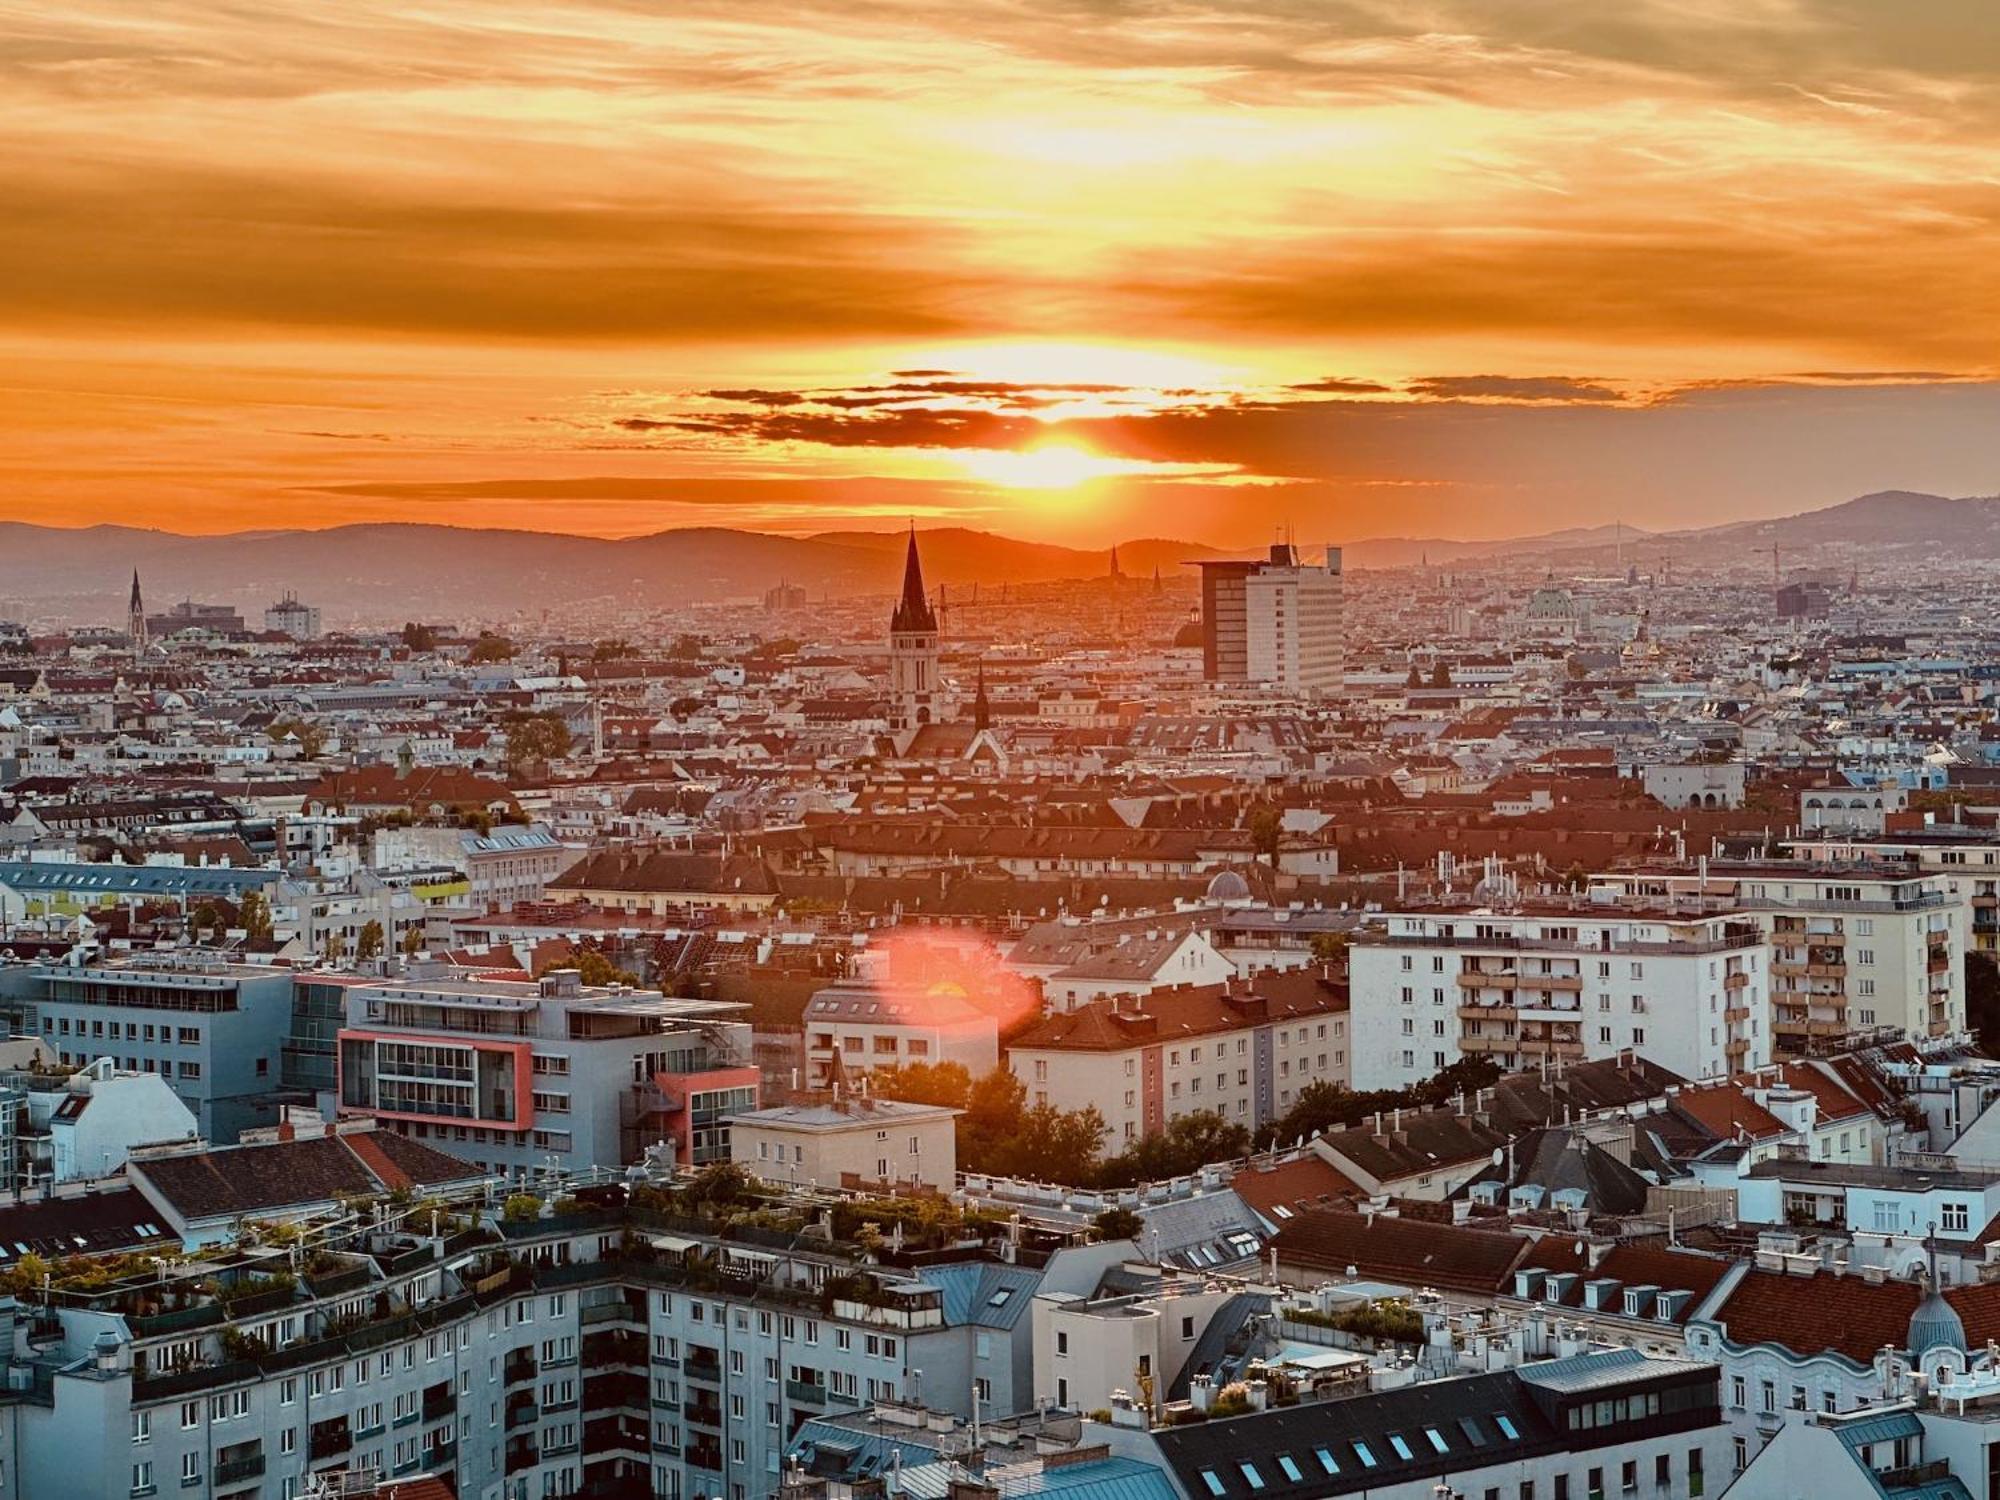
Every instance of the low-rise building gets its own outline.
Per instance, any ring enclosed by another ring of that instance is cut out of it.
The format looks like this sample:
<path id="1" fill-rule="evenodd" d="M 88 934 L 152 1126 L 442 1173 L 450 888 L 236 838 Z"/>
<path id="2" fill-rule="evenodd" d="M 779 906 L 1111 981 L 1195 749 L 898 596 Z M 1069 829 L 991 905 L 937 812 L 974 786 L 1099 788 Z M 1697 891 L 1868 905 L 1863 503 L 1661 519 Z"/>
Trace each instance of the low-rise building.
<path id="1" fill-rule="evenodd" d="M 764 1180 L 792 1186 L 828 1185 L 926 1187 L 950 1192 L 956 1187 L 955 1109 L 851 1094 L 826 1102 L 789 1104 L 741 1112 L 730 1118 L 730 1158 Z"/>

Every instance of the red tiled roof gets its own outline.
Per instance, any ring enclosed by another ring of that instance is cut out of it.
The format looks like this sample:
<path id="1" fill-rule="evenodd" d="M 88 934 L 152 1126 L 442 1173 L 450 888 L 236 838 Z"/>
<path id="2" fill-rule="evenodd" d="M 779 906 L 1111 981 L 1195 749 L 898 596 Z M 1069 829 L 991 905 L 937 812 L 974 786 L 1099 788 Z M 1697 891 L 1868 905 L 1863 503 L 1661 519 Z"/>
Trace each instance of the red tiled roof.
<path id="1" fill-rule="evenodd" d="M 1356 1199 L 1366 1196 L 1365 1190 L 1317 1155 L 1308 1154 L 1266 1170 L 1251 1169 L 1237 1173 L 1230 1184 L 1235 1193 L 1254 1210 L 1280 1224 L 1286 1216 L 1272 1213 L 1280 1205 L 1294 1215 L 1322 1206 L 1336 1206 L 1333 1200 Z"/>
<path id="2" fill-rule="evenodd" d="M 1740 1131 L 1757 1140 L 1789 1134 L 1789 1127 L 1745 1095 L 1737 1085 L 1722 1084 L 1710 1087 L 1682 1089 L 1671 1101 L 1671 1105 L 1719 1139 L 1734 1139 Z"/>
<path id="3" fill-rule="evenodd" d="M 1787 1085 L 1813 1094 L 1817 1102 L 1818 1122 L 1823 1124 L 1857 1118 L 1871 1113 L 1868 1107 L 1838 1080 L 1808 1063 L 1788 1063 L 1783 1066 L 1781 1076 Z"/>
<path id="4" fill-rule="evenodd" d="M 1522 1236 L 1335 1209 L 1312 1211 L 1286 1223 L 1272 1240 L 1281 1266 L 1287 1262 L 1317 1272 L 1342 1273 L 1351 1265 L 1359 1275 L 1420 1287 L 1426 1286 L 1492 1294 L 1503 1288 L 1531 1246 Z"/>
<path id="5" fill-rule="evenodd" d="M 1562 1300 L 1564 1306 L 1579 1307 L 1583 1304 L 1583 1282 L 1594 1279 L 1612 1279 L 1626 1287 L 1647 1286 L 1693 1293 L 1677 1321 L 1685 1321 L 1737 1263 L 1732 1259 L 1672 1249 L 1663 1245 L 1627 1243 L 1615 1245 L 1592 1268 L 1587 1255 L 1578 1251 L 1585 1242 L 1566 1234 L 1549 1234 L 1540 1239 L 1519 1268 L 1578 1273 L 1581 1278 Z"/>
<path id="6" fill-rule="evenodd" d="M 1139 1000 L 1126 999 L 1124 1014 L 1114 1013 L 1112 1003 L 1100 1001 L 1046 1018 L 1010 1043 L 1010 1050 L 1119 1051 L 1348 1010 L 1346 987 L 1308 970 L 1258 976 L 1232 994 L 1221 985 L 1157 988 Z"/>

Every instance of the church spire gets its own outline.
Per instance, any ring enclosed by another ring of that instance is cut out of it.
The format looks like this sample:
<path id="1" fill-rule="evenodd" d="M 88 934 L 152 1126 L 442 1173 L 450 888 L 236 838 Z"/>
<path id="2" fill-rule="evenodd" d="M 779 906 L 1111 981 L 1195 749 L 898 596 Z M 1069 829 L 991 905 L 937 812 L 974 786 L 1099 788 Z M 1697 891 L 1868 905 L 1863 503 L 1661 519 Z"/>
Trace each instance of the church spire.
<path id="1" fill-rule="evenodd" d="M 990 726 L 990 704 L 985 683 L 983 659 L 979 664 L 973 710 L 975 732 L 985 732 Z"/>
<path id="2" fill-rule="evenodd" d="M 892 617 L 891 630 L 895 633 L 936 633 L 938 629 L 936 616 L 927 598 L 913 522 L 910 528 L 904 576 L 900 600 Z"/>
<path id="3" fill-rule="evenodd" d="M 148 644 L 146 617 L 142 598 L 139 574 L 135 567 L 133 574 L 128 609 L 128 635 L 130 646 L 135 655 L 142 654 L 146 651 Z"/>

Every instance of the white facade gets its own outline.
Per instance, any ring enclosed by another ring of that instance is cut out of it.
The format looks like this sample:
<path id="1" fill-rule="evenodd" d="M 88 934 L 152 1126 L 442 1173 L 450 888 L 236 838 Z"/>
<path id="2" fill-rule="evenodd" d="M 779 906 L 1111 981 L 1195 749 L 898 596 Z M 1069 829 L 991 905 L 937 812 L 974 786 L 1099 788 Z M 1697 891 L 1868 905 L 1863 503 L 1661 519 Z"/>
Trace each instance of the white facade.
<path id="1" fill-rule="evenodd" d="M 62 1094 L 30 1096 L 31 1111 L 38 1116 L 46 1105 L 53 1179 L 59 1183 L 105 1177 L 119 1171 L 134 1147 L 196 1140 L 199 1133 L 197 1117 L 178 1096 L 167 1079 L 156 1073 L 121 1071 L 104 1057 L 73 1077 Z"/>
<path id="2" fill-rule="evenodd" d="M 1608 1059 L 1628 1050 L 1688 1078 L 1714 1077 L 1769 1062 L 1773 1042 L 1768 986 L 1771 951 L 1759 928 L 1737 913 L 1689 919 L 1605 907 L 1514 913 L 1484 911 L 1408 913 L 1389 916 L 1387 934 L 1356 939 L 1349 954 L 1354 1066 L 1352 1086 L 1359 1090 L 1409 1087 L 1470 1054 L 1489 1055 L 1508 1071 L 1550 1061 Z"/>
<path id="3" fill-rule="evenodd" d="M 1247 678 L 1291 694 L 1313 695 L 1339 691 L 1343 682 L 1343 588 L 1340 548 L 1329 548 L 1327 563 L 1316 567 L 1299 563 L 1290 547 L 1282 549 L 1291 560 L 1266 563 L 1251 571 L 1243 580 Z"/>
<path id="4" fill-rule="evenodd" d="M 1726 905 L 1750 915 L 1770 934 L 1772 1024 L 1780 1050 L 1797 1051 L 1849 1032 L 1888 1028 L 1915 1038 L 1947 1036 L 1965 1030 L 1963 960 L 1968 924 L 1967 899 L 1949 879 L 1871 865 L 1812 865 L 1772 862 L 1596 875 L 1591 886 L 1626 897 L 1699 906 Z"/>

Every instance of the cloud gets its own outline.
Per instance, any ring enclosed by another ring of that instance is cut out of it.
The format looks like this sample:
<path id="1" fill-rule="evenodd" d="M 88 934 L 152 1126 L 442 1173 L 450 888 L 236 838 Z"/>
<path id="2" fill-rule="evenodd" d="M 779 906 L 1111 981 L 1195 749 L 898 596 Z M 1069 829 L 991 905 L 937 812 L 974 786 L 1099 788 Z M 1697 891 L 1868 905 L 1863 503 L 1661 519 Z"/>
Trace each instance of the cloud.
<path id="1" fill-rule="evenodd" d="M 1395 387 L 1375 380 L 1341 377 L 1324 377 L 1318 380 L 1290 384 L 1286 389 L 1299 392 L 1357 395 L 1391 393 Z"/>
<path id="2" fill-rule="evenodd" d="M 1406 389 L 1415 395 L 1454 400 L 1496 400 L 1525 403 L 1542 402 L 1615 402 L 1625 399 L 1624 393 L 1599 382 L 1560 377 L 1525 377 L 1494 375 L 1432 377 L 1409 382 Z"/>

